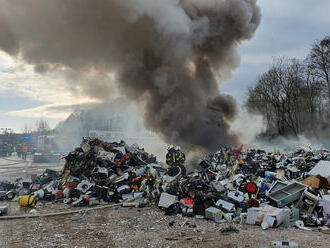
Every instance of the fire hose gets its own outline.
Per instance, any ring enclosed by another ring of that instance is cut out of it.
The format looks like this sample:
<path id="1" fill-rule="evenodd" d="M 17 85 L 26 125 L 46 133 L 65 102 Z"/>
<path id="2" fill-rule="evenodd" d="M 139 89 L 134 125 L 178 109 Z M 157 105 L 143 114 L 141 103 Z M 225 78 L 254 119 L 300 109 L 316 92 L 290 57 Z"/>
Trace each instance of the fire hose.
<path id="1" fill-rule="evenodd" d="M 121 203 L 117 203 L 115 204 L 108 205 L 104 206 L 101 206 L 83 209 L 67 211 L 59 212 L 55 213 L 37 214 L 18 215 L 8 216 L 0 216 L 0 220 L 6 220 L 19 219 L 32 218 L 51 217 L 56 216 L 73 214 L 78 213 L 84 213 L 93 210 L 100 210 L 104 209 L 119 206 L 123 204 Z"/>

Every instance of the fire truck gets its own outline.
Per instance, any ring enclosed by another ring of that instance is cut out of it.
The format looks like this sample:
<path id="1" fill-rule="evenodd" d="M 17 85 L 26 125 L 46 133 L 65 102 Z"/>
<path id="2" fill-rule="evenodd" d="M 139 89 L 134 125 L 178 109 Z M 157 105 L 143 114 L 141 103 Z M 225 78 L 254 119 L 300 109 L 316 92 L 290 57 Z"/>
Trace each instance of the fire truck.
<path id="1" fill-rule="evenodd" d="M 52 163 L 57 162 L 60 160 L 61 156 L 55 142 L 55 136 L 51 136 L 41 135 L 43 136 L 38 136 L 37 141 L 36 150 L 35 150 L 33 159 L 35 163 Z"/>

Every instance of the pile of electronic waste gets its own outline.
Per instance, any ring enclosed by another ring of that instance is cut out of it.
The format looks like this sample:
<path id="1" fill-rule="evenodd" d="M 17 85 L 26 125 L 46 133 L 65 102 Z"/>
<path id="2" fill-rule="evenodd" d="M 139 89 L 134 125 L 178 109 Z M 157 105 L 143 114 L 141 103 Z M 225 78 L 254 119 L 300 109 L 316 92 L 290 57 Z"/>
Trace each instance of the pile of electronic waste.
<path id="1" fill-rule="evenodd" d="M 264 229 L 278 226 L 282 224 L 287 227 L 294 225 L 301 229 L 308 230 L 312 226 L 325 228 L 330 225 L 330 195 L 328 194 L 330 178 L 330 152 L 323 150 L 314 151 L 301 149 L 289 154 L 271 153 L 261 150 L 237 148 L 237 149 L 223 148 L 200 161 L 198 170 L 192 171 L 185 177 L 181 176 L 179 167 L 176 176 L 168 175 L 166 165 L 157 161 L 156 157 L 135 145 L 127 145 L 124 141 L 110 143 L 95 139 L 83 139 L 82 145 L 65 157 L 65 164 L 61 172 L 47 169 L 41 176 L 32 176 L 30 180 L 17 179 L 14 183 L 4 182 L 0 183 L 0 198 L 4 200 L 10 200 L 19 195 L 20 206 L 32 207 L 43 202 L 61 202 L 75 206 L 90 206 L 99 204 L 118 203 L 122 202 L 123 206 L 145 207 L 151 204 L 156 205 L 162 209 L 169 215 L 180 215 L 210 219 L 217 222 L 237 222 L 248 224 L 259 224 Z"/>

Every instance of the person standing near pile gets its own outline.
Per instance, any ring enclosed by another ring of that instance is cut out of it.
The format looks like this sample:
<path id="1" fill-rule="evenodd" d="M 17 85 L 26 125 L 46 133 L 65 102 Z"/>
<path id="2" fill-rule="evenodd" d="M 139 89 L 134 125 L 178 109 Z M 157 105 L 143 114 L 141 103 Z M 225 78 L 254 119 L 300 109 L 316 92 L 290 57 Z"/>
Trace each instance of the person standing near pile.
<path id="1" fill-rule="evenodd" d="M 25 143 L 22 147 L 22 159 L 25 160 L 26 160 L 28 149 L 28 145 L 26 144 Z"/>
<path id="2" fill-rule="evenodd" d="M 18 158 L 21 158 L 22 154 L 22 144 L 17 144 L 16 149 L 17 154 Z"/>
<path id="3" fill-rule="evenodd" d="M 173 176 L 175 173 L 175 169 L 176 165 L 175 160 L 176 162 L 176 153 L 175 149 L 173 145 L 169 145 L 167 148 L 166 161 L 167 166 L 168 164 L 168 172 L 170 176 Z"/>
<path id="4" fill-rule="evenodd" d="M 181 169 L 181 173 L 184 178 L 186 175 L 186 170 L 184 166 L 185 159 L 185 155 L 181 150 L 179 146 L 178 145 L 175 149 L 173 145 L 169 145 L 167 149 L 168 151 L 166 155 L 166 162 L 168 166 L 168 172 L 170 176 L 174 176 L 179 171 L 179 167 Z"/>
<path id="5" fill-rule="evenodd" d="M 176 152 L 176 156 L 177 166 L 181 168 L 181 173 L 183 177 L 186 177 L 186 169 L 184 165 L 185 161 L 185 154 L 182 152 L 180 147 L 178 146 L 175 148 Z"/>

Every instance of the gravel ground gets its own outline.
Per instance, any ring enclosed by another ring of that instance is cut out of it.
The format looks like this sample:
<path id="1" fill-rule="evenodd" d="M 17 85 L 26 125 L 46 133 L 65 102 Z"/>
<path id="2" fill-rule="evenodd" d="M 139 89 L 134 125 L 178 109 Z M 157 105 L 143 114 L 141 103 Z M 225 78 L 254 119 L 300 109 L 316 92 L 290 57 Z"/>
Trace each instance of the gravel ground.
<path id="1" fill-rule="evenodd" d="M 16 156 L 6 157 L 7 158 L 1 157 L 0 158 L 0 181 L 15 181 L 15 179 L 20 177 L 24 178 L 28 178 L 33 174 L 42 174 L 47 168 L 58 171 L 62 168 L 63 164 L 47 163 L 33 163 L 33 159 L 31 155 L 28 155 L 28 156 L 26 161 L 21 159 Z M 60 162 L 63 163 L 63 161 Z"/>
<path id="2" fill-rule="evenodd" d="M 149 207 L 140 209 L 132 208 L 113 207 L 108 209 L 92 211 L 82 214 L 75 214 L 57 217 L 10 220 L 0 220 L 0 247 L 7 247 L 11 248 L 22 247 L 108 247 L 155 247 L 159 248 L 176 247 L 190 248 L 195 247 L 262 247 L 269 246 L 273 240 L 294 241 L 300 244 L 300 247 L 329 247 L 330 241 L 330 235 L 324 234 L 317 231 L 301 231 L 293 228 L 287 229 L 281 227 L 263 231 L 259 226 L 232 224 L 239 232 L 225 235 L 222 231 L 231 225 L 226 223 L 218 224 L 208 220 L 175 216 L 165 216 L 163 212 L 155 207 Z M 61 204 L 36 206 L 37 213 L 57 212 L 63 210 L 70 210 L 74 208 Z M 27 213 L 29 210 L 18 208 L 16 202 L 1 202 L 1 205 L 7 205 L 11 207 L 10 215 Z"/>

